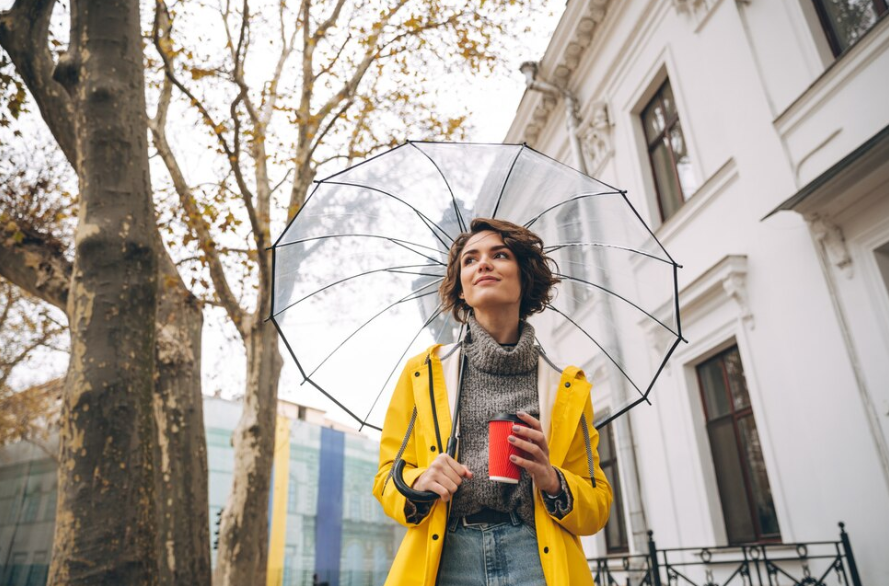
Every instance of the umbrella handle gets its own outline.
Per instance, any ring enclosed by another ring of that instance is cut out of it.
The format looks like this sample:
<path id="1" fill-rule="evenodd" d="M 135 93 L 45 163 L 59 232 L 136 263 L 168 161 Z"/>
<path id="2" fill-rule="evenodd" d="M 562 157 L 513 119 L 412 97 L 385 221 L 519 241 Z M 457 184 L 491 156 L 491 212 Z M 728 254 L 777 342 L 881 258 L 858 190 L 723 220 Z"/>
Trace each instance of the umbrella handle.
<path id="1" fill-rule="evenodd" d="M 409 500 L 415 503 L 429 503 L 439 499 L 440 497 L 437 493 L 430 491 L 418 491 L 411 488 L 403 479 L 403 473 L 406 463 L 404 459 L 399 459 L 394 464 L 392 477 L 398 491 Z"/>

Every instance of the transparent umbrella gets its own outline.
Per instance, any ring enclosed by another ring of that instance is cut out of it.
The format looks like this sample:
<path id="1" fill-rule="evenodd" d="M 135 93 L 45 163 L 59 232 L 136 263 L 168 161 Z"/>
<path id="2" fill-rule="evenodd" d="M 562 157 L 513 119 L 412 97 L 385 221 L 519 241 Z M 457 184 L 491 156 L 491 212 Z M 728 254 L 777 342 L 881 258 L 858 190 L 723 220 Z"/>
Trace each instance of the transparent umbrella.
<path id="1" fill-rule="evenodd" d="M 273 246 L 274 276 L 271 317 L 302 376 L 300 383 L 311 385 L 338 405 L 360 425 L 380 430 L 397 375 L 408 358 L 434 344 L 460 340 L 462 326 L 443 310 L 437 290 L 444 276 L 450 245 L 475 217 L 499 218 L 528 227 L 544 240 L 546 253 L 557 262 L 561 283 L 552 304 L 532 318 L 544 353 L 558 344 L 558 361 L 604 372 L 625 382 L 626 399 L 596 423 L 598 428 L 647 399 L 661 370 L 681 338 L 677 293 L 677 264 L 650 231 L 622 191 L 583 174 L 524 145 L 408 142 L 317 182 L 309 198 Z M 641 339 L 643 330 L 667 341 L 649 361 L 628 361 L 622 348 Z"/>

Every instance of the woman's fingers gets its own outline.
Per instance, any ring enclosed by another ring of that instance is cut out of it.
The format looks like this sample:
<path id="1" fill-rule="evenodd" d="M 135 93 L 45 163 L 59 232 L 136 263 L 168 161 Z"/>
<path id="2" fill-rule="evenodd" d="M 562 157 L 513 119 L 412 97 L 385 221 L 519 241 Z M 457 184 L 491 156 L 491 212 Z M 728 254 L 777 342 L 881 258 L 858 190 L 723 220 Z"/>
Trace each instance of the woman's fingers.
<path id="1" fill-rule="evenodd" d="M 519 425 L 514 425 L 512 431 L 515 435 L 519 436 L 519 435 L 543 447 L 547 445 L 546 439 L 542 431 L 535 430 L 530 428 Z"/>
<path id="2" fill-rule="evenodd" d="M 520 411 L 516 413 L 520 419 L 527 424 L 533 429 L 542 432 L 542 426 L 539 420 L 527 413 L 528 412 Z"/>
<path id="3" fill-rule="evenodd" d="M 549 459 L 548 457 L 537 443 L 532 442 L 513 436 L 509 436 L 508 440 L 514 445 L 526 452 L 530 455 L 537 461 L 543 462 Z"/>
<path id="4" fill-rule="evenodd" d="M 418 490 L 435 492 L 446 503 L 458 489 L 462 482 L 464 477 L 471 478 L 472 474 L 465 466 L 457 462 L 447 454 L 441 454 L 431 463 L 429 467 L 417 480 L 414 484 L 414 488 Z"/>
<path id="5" fill-rule="evenodd" d="M 472 472 L 464 465 L 460 463 L 455 460 L 448 454 L 444 454 L 443 456 L 440 456 L 459 477 L 472 478 Z"/>

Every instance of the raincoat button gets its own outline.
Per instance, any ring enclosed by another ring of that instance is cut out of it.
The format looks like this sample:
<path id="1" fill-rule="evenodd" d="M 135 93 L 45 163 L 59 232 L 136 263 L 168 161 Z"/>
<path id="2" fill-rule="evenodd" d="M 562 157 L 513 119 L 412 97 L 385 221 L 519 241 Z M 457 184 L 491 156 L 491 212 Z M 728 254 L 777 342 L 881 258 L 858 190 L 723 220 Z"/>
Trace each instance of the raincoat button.
<path id="1" fill-rule="evenodd" d="M 436 451 L 436 447 L 433 445 L 434 446 L 430 446 L 430 451 L 434 452 Z"/>
<path id="2" fill-rule="evenodd" d="M 437 540 L 439 539 L 439 535 L 438 534 L 434 534 L 432 537 L 433 540 Z"/>
<path id="3" fill-rule="evenodd" d="M 549 548 L 545 546 L 544 551 L 545 554 L 549 552 Z"/>
<path id="4" fill-rule="evenodd" d="M 415 377 L 419 377 L 420 376 L 420 372 L 418 370 L 414 375 Z"/>
<path id="5" fill-rule="evenodd" d="M 566 382 L 564 386 L 567 388 L 570 388 L 571 384 L 570 382 Z"/>

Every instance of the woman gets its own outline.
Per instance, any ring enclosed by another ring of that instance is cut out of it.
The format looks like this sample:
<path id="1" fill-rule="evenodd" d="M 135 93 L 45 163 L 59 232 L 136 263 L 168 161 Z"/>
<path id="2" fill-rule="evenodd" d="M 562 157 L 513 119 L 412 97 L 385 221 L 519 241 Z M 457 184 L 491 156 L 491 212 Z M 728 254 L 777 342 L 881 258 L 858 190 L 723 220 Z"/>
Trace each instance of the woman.
<path id="1" fill-rule="evenodd" d="M 613 492 L 598 464 L 598 435 L 594 427 L 589 384 L 578 367 L 557 370 L 534 346 L 534 329 L 525 318 L 544 309 L 558 280 L 553 277 L 539 237 L 523 227 L 502 220 L 478 219 L 451 246 L 446 276 L 440 290 L 444 306 L 469 328 L 463 343 L 447 347 L 436 345 L 407 362 L 388 408 L 381 441 L 379 469 L 374 481 L 374 494 L 390 517 L 409 528 L 388 575 L 386 585 L 482 585 L 492 583 L 517 584 L 579 585 L 593 582 L 578 536 L 599 532 L 608 519 Z M 519 484 L 503 484 L 487 479 L 487 420 L 502 412 L 517 413 L 527 427 L 515 426 L 509 441 L 526 452 L 529 458 L 512 458 L 524 470 Z M 393 465 L 399 459 L 405 460 L 404 481 L 415 490 L 435 492 L 440 497 L 432 504 L 413 503 L 401 494 L 391 480 Z M 442 451 L 441 438 L 451 434 L 451 417 L 462 369 L 458 461 Z"/>

